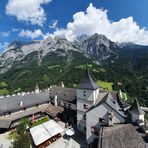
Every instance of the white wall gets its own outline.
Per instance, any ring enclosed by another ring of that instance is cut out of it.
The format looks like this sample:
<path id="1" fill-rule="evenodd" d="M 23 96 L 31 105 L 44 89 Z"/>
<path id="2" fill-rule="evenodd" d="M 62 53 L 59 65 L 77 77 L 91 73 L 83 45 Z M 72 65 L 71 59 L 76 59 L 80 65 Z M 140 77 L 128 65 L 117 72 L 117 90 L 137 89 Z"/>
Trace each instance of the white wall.
<path id="1" fill-rule="evenodd" d="M 86 126 L 86 120 L 84 120 L 84 116 L 86 111 L 88 110 L 84 108 L 84 104 L 89 106 L 88 107 L 88 108 L 92 106 L 93 102 L 83 100 L 77 99 L 77 127 L 80 131 L 84 131 L 84 129 Z"/>
<path id="2" fill-rule="evenodd" d="M 94 105 L 96 102 L 96 100 L 99 94 L 99 89 L 98 89 L 94 91 Z"/>
<path id="3" fill-rule="evenodd" d="M 139 120 L 143 120 L 144 122 L 144 115 L 139 115 Z"/>
<path id="4" fill-rule="evenodd" d="M 88 106 L 88 108 L 90 108 L 93 104 L 94 95 L 94 91 L 92 90 L 87 90 L 77 89 L 77 127 L 80 131 L 85 132 L 84 128 L 86 128 L 86 121 L 84 119 L 85 112 L 89 109 L 86 109 L 84 108 L 84 104 Z M 85 92 L 86 95 L 84 97 L 84 90 Z"/>
<path id="5" fill-rule="evenodd" d="M 78 111 L 77 121 L 87 122 L 86 121 L 84 118 L 85 112 Z"/>
<path id="6" fill-rule="evenodd" d="M 77 99 L 77 110 L 85 112 L 87 111 L 84 107 L 84 103 L 86 106 L 87 104 L 89 108 L 93 105 L 93 101 L 89 101 L 85 100 Z"/>
<path id="7" fill-rule="evenodd" d="M 87 132 L 83 129 L 86 128 L 86 123 L 82 122 L 77 122 L 77 127 L 79 130 L 80 131 L 84 133 L 85 134 Z"/>
<path id="8" fill-rule="evenodd" d="M 88 112 L 87 111 L 86 118 L 86 138 L 88 143 L 94 142 L 93 141 L 95 137 L 96 136 L 92 134 L 91 128 L 92 126 L 96 126 L 96 124 L 98 128 L 100 124 L 99 121 L 99 117 L 102 118 L 106 119 L 107 122 L 107 116 L 108 110 L 112 111 L 114 115 L 113 119 L 113 123 L 124 123 L 125 121 L 125 119 L 123 118 L 111 108 L 106 104 L 104 103 L 100 105 Z"/>
<path id="9" fill-rule="evenodd" d="M 132 122 L 137 122 L 137 120 L 143 120 L 144 122 L 144 115 L 140 115 L 132 113 L 131 115 L 132 119 Z"/>
<path id="10" fill-rule="evenodd" d="M 80 99 L 86 100 L 93 101 L 94 93 L 93 95 L 93 90 L 86 90 L 85 89 L 83 90 L 81 89 L 77 89 L 77 98 Z M 87 96 L 82 95 L 84 94 L 84 91 L 87 93 L 85 93 L 86 95 Z"/>
<path id="11" fill-rule="evenodd" d="M 95 101 L 99 94 L 99 89 L 95 90 L 88 90 L 82 89 L 84 90 L 81 89 L 77 89 L 77 98 L 80 99 L 78 98 L 86 100 L 92 101 L 96 102 Z M 86 94 L 85 92 L 86 96 L 84 96 L 84 91 L 86 92 Z"/>

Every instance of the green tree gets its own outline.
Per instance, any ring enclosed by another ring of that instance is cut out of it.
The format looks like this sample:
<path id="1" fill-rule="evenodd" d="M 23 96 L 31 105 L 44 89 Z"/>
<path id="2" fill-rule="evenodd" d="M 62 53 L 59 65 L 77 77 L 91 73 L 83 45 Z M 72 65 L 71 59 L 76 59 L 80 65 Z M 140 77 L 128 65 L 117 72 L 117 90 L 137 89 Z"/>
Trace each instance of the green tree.
<path id="1" fill-rule="evenodd" d="M 18 139 L 14 141 L 12 148 L 30 148 L 30 141 L 29 136 L 26 132 L 25 134 L 19 135 Z"/>
<path id="2" fill-rule="evenodd" d="M 1 89 L 0 90 L 0 95 L 8 95 L 9 93 L 9 91 L 5 88 Z"/>
<path id="3" fill-rule="evenodd" d="M 20 122 L 20 123 L 17 128 L 18 137 L 17 138 L 13 143 L 12 146 L 12 148 L 30 148 L 30 144 L 31 144 L 29 136 L 27 132 L 26 131 L 27 126 L 28 122 L 28 120 L 26 119 L 22 119 Z"/>

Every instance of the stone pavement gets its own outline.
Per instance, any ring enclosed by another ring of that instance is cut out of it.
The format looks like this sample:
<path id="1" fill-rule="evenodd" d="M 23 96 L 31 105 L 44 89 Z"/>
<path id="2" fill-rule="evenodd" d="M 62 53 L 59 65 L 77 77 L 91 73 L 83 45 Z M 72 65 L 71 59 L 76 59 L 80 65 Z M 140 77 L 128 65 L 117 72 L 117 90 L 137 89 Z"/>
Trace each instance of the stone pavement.
<path id="1" fill-rule="evenodd" d="M 8 139 L 8 136 L 10 132 L 5 132 L 7 133 L 0 134 L 0 148 L 9 148 L 11 145 L 11 140 Z"/>

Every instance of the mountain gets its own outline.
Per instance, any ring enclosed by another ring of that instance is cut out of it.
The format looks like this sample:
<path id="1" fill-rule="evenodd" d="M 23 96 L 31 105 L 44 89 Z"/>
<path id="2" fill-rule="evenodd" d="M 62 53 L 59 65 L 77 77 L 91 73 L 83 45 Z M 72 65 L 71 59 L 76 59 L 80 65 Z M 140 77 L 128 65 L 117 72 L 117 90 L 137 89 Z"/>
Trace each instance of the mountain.
<path id="1" fill-rule="evenodd" d="M 120 48 L 125 49 L 135 50 L 140 49 L 148 49 L 148 46 L 144 45 L 139 45 L 132 42 L 125 42 L 127 43 L 123 43 L 117 44 Z"/>
<path id="2" fill-rule="evenodd" d="M 113 54 L 116 54 L 116 49 L 118 48 L 117 44 L 111 41 L 104 35 L 102 35 L 94 34 L 94 35 L 86 39 L 81 43 L 83 51 L 89 55 L 93 56 L 91 57 L 96 57 L 98 59 L 105 59 L 109 57 Z"/>
<path id="3" fill-rule="evenodd" d="M 75 87 L 79 83 L 85 72 L 86 66 L 89 67 L 91 74 L 95 80 L 100 80 L 104 81 L 113 82 L 113 90 L 118 90 L 120 89 L 128 94 L 128 101 L 131 102 L 134 97 L 137 97 L 140 101 L 142 105 L 148 106 L 148 100 L 147 102 L 148 94 L 148 46 L 144 46 L 138 45 L 132 43 L 128 43 L 118 44 L 111 41 L 103 35 L 95 34 L 91 36 L 82 35 L 78 37 L 75 41 L 71 42 L 66 39 L 62 37 L 48 37 L 47 39 L 40 41 L 24 42 L 18 41 L 12 42 L 2 55 L 0 57 L 0 94 L 5 94 L 17 93 L 23 91 L 33 91 L 37 83 L 41 90 L 49 86 L 54 84 L 59 85 L 61 81 L 64 81 L 65 86 L 71 87 Z M 117 85 L 120 81 L 121 86 Z"/>
<path id="4" fill-rule="evenodd" d="M 114 50 L 118 47 L 117 44 L 112 42 L 103 35 L 95 34 L 89 37 L 85 36 L 78 37 L 76 41 L 72 42 L 70 42 L 66 39 L 61 37 L 57 37 L 53 38 L 54 37 L 48 37 L 47 39 L 40 41 L 28 42 L 24 42 L 16 41 L 11 43 L 5 51 L 0 58 L 0 73 L 3 73 L 10 69 L 13 66 L 18 64 L 30 54 L 36 53 L 39 56 L 35 57 L 41 62 L 44 58 L 53 53 L 55 54 L 55 53 L 59 56 L 65 56 L 70 54 L 71 58 L 73 56 L 69 53 L 72 52 L 79 52 L 85 54 L 83 55 L 89 58 L 93 58 L 95 60 L 104 60 L 108 58 L 112 55 L 116 55 L 116 50 Z"/>

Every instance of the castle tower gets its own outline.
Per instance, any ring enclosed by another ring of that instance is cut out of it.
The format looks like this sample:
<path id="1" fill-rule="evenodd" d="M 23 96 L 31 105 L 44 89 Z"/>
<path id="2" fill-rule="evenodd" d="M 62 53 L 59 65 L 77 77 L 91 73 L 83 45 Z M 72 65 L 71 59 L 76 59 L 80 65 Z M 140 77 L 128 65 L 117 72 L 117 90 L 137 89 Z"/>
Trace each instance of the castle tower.
<path id="1" fill-rule="evenodd" d="M 86 128 L 86 116 L 85 114 L 88 109 L 93 106 L 93 103 L 94 105 L 99 94 L 99 87 L 94 81 L 91 77 L 88 71 L 87 71 L 83 80 L 78 86 L 77 89 L 77 126 L 78 130 L 82 131 L 80 132 L 85 132 Z"/>
<path id="2" fill-rule="evenodd" d="M 130 111 L 131 115 L 131 119 L 133 123 L 138 123 L 140 120 L 144 122 L 144 115 L 145 113 L 141 108 L 139 104 L 137 99 L 136 98 L 132 105 L 131 110 L 130 108 L 131 112 Z"/>

